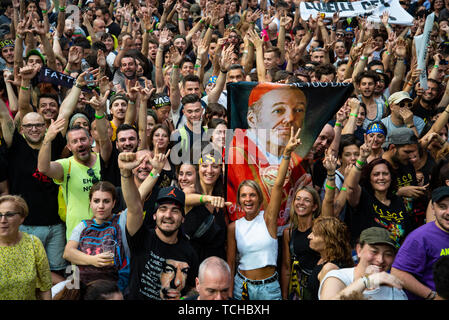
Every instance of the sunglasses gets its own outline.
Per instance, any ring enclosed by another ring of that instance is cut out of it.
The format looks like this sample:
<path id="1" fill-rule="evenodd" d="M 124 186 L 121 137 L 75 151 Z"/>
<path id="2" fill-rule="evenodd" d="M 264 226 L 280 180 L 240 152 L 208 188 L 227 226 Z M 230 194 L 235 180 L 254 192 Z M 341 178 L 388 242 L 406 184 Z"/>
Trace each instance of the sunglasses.
<path id="1" fill-rule="evenodd" d="M 87 173 L 92 179 L 92 184 L 97 184 L 95 183 L 99 182 L 99 180 L 96 176 L 94 170 L 91 168 L 90 167 L 87 171 Z"/>
<path id="2" fill-rule="evenodd" d="M 412 104 L 411 102 L 400 102 L 399 107 L 400 105 L 400 109 L 401 108 L 405 107 L 410 108 Z"/>
<path id="3" fill-rule="evenodd" d="M 336 36 L 339 37 L 343 37 L 346 35 L 343 33 L 336 33 Z"/>

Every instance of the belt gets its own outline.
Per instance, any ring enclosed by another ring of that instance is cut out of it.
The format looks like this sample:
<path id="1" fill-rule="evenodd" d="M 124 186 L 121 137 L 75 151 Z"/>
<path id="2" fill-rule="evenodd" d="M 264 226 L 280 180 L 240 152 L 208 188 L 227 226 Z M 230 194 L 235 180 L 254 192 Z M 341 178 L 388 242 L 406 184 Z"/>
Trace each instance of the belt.
<path id="1" fill-rule="evenodd" d="M 245 278 L 244 276 L 239 273 L 241 272 L 237 272 L 237 275 L 242 279 L 248 283 L 254 285 L 261 285 L 270 283 L 274 282 L 278 280 L 278 273 L 276 272 L 275 271 L 274 275 L 269 278 L 262 280 L 253 280 Z"/>

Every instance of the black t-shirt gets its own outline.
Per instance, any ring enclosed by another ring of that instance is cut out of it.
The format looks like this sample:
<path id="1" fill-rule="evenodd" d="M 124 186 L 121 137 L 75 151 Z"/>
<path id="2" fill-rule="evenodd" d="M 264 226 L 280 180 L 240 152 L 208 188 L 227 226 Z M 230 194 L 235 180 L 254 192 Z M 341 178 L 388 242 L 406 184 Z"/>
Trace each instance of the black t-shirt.
<path id="1" fill-rule="evenodd" d="M 115 186 L 121 186 L 121 181 L 120 170 L 118 164 L 118 158 L 119 152 L 116 147 L 116 143 L 112 143 L 112 149 L 110 157 L 107 163 L 100 157 L 101 171 L 101 177 L 102 179 L 111 183 Z"/>
<path id="2" fill-rule="evenodd" d="M 5 142 L 3 138 L 1 138 L 0 141 L 0 182 L 2 182 L 8 179 L 8 159 L 7 161 L 8 154 L 8 150 Z"/>
<path id="3" fill-rule="evenodd" d="M 198 272 L 198 258 L 195 251 L 187 240 L 178 231 L 178 241 L 174 244 L 168 244 L 160 240 L 156 234 L 155 230 L 149 230 L 145 227 L 141 227 L 134 236 L 130 236 L 127 229 L 126 234 L 131 254 L 129 288 L 129 294 L 128 299 L 133 300 L 165 300 L 167 291 L 176 289 L 181 292 L 181 296 L 185 296 L 188 290 L 195 286 L 195 278 Z"/>
<path id="4" fill-rule="evenodd" d="M 436 114 L 436 112 L 434 108 L 426 109 L 427 108 L 422 107 L 420 103 L 418 103 L 413 107 L 412 111 L 414 115 L 423 119 L 426 124 L 430 122 L 432 117 Z"/>
<path id="5" fill-rule="evenodd" d="M 11 164 L 8 169 L 8 177 L 10 192 L 11 194 L 20 195 L 25 199 L 29 207 L 29 213 L 23 224 L 31 226 L 41 226 L 54 225 L 62 222 L 59 217 L 58 212 L 58 185 L 55 184 L 52 179 L 38 171 L 37 167 L 39 150 L 31 148 L 23 137 L 15 130 L 11 146 L 8 150 L 8 163 Z M 52 142 L 51 155 L 51 160 L 54 161 L 60 158 L 61 153 L 66 144 L 65 138 L 59 133 Z"/>
<path id="6" fill-rule="evenodd" d="M 215 209 L 212 214 L 203 204 L 192 208 L 186 215 L 184 222 L 181 227 L 183 231 L 190 239 L 191 244 L 197 253 L 200 263 L 205 259 L 211 256 L 217 256 L 223 259 L 226 259 L 225 245 L 226 241 L 226 225 L 224 211 Z M 196 236 L 194 236 L 196 232 L 200 232 Z M 199 230 L 200 228 L 205 231 L 201 232 Z"/>
<path id="7" fill-rule="evenodd" d="M 409 233 L 413 230 L 412 220 L 410 216 L 407 212 L 401 197 L 395 196 L 391 198 L 391 202 L 388 207 L 367 191 L 363 186 L 358 206 L 354 208 L 349 205 L 345 218 L 345 222 L 348 226 L 351 236 L 351 244 L 354 245 L 356 244 L 361 232 L 366 229 L 372 227 L 382 227 L 390 231 L 391 236 L 398 246 L 402 243 L 408 233 Z"/>
<path id="8" fill-rule="evenodd" d="M 106 32 L 112 34 L 117 38 L 118 38 L 121 32 L 121 28 L 120 27 L 117 23 L 113 22 L 111 24 L 106 27 Z"/>
<path id="9" fill-rule="evenodd" d="M 316 265 L 320 258 L 320 254 L 317 252 L 311 249 L 309 245 L 310 241 L 308 237 L 311 232 L 312 228 L 310 228 L 304 232 L 302 232 L 297 229 L 292 230 L 290 240 L 293 246 L 293 251 L 297 258 L 300 263 L 300 268 L 308 272 L 310 272 Z"/>

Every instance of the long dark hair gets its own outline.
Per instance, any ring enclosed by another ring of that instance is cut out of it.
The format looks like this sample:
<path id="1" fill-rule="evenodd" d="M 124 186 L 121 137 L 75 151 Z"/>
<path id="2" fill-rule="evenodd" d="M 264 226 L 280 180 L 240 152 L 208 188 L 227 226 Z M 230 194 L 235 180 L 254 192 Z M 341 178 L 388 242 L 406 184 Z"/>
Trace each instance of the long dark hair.
<path id="1" fill-rule="evenodd" d="M 370 162 L 363 168 L 362 173 L 360 184 L 363 187 L 371 194 L 374 195 L 374 191 L 371 184 L 370 177 L 371 173 L 375 166 L 382 164 L 386 165 L 390 173 L 391 178 L 391 182 L 389 187 L 387 191 L 387 198 L 391 200 L 394 196 L 394 194 L 397 190 L 397 182 L 396 175 L 393 168 L 390 163 L 386 160 L 382 158 L 378 158 Z"/>

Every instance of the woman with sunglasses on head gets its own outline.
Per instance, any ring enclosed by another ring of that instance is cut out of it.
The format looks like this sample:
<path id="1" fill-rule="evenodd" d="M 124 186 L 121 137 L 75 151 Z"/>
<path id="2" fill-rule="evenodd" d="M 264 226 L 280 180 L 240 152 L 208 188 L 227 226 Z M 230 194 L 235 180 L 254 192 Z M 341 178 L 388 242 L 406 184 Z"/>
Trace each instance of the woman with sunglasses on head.
<path id="1" fill-rule="evenodd" d="M 211 256 L 217 256 L 226 259 L 226 253 L 225 249 L 226 241 L 226 227 L 224 191 L 224 187 L 222 165 L 222 157 L 219 151 L 213 149 L 208 152 L 203 152 L 198 161 L 193 161 L 199 164 L 191 165 L 183 164 L 179 172 L 184 175 L 184 171 L 194 169 L 197 178 L 190 177 L 191 183 L 186 183 L 185 177 L 178 177 L 178 181 L 186 194 L 186 215 L 185 220 L 182 226 L 184 232 L 190 240 L 190 242 L 197 253 L 200 262 Z"/>
<path id="2" fill-rule="evenodd" d="M 122 215 L 117 215 L 112 213 L 116 200 L 116 191 L 114 185 L 106 181 L 101 181 L 93 185 L 89 193 L 90 207 L 93 213 L 93 219 L 87 220 L 82 220 L 73 230 L 70 238 L 66 245 L 64 253 L 64 258 L 79 268 L 81 282 L 87 285 L 91 281 L 99 279 L 111 280 L 117 282 L 119 279 L 119 270 L 128 264 L 124 240 L 124 224 L 127 216 Z M 126 281 L 119 284 L 121 290 L 124 290 L 126 286 Z M 108 250 L 107 244 L 112 245 L 111 250 Z"/>
<path id="3" fill-rule="evenodd" d="M 299 135 L 300 129 L 296 134 L 292 127 L 290 138 L 284 150 L 277 177 L 272 189 L 269 203 L 265 210 L 261 210 L 263 198 L 260 186 L 254 180 L 245 180 L 240 183 L 237 192 L 237 202 L 246 215 L 242 218 L 229 224 L 228 229 L 227 254 L 227 260 L 230 267 L 234 282 L 231 288 L 234 298 L 240 300 L 282 300 L 281 290 L 276 269 L 278 254 L 277 227 L 277 220 L 281 203 L 282 191 L 292 152 L 300 144 Z M 237 254 L 240 259 L 236 271 Z"/>
<path id="4" fill-rule="evenodd" d="M 19 227 L 28 215 L 28 205 L 22 197 L 13 195 L 0 196 L 0 300 L 51 300 L 51 295 L 52 279 L 49 264 L 45 250 L 41 241 L 35 236 L 19 231 Z"/>

